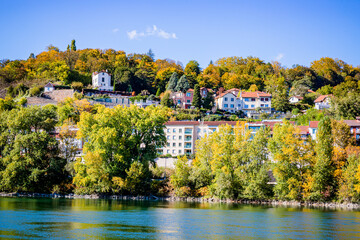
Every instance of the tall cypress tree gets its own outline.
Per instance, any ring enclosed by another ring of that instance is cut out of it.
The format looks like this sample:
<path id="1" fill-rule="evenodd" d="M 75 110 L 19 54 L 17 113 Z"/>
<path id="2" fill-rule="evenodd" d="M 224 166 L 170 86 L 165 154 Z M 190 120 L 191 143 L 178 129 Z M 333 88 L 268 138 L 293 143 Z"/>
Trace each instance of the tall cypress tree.
<path id="1" fill-rule="evenodd" d="M 197 83 L 194 88 L 193 98 L 192 105 L 196 107 L 196 108 L 200 108 L 202 104 L 200 91 L 200 87 Z"/>
<path id="2" fill-rule="evenodd" d="M 178 75 L 175 71 L 171 76 L 168 83 L 167 90 L 171 91 L 175 91 L 176 86 L 177 86 L 178 79 Z"/>
<path id="3" fill-rule="evenodd" d="M 190 87 L 190 86 L 185 74 L 181 76 L 179 80 L 175 89 L 175 91 L 179 91 L 185 93 Z"/>
<path id="4" fill-rule="evenodd" d="M 74 38 L 71 42 L 71 49 L 72 51 L 76 51 L 75 39 L 74 41 Z"/>
<path id="5" fill-rule="evenodd" d="M 333 173 L 334 169 L 332 165 L 333 145 L 333 140 L 331 132 L 331 121 L 329 117 L 324 117 L 319 123 L 316 140 L 316 144 L 315 148 L 316 154 L 316 162 L 314 167 L 313 182 L 311 188 L 311 192 L 310 199 L 316 201 L 323 200 L 329 200 L 333 196 L 334 192 L 334 180 Z"/>

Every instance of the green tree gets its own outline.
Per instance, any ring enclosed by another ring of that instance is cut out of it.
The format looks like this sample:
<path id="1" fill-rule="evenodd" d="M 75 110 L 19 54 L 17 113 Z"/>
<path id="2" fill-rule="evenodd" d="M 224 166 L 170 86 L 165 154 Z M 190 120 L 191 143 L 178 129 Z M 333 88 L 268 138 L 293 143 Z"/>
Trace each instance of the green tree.
<path id="1" fill-rule="evenodd" d="M 162 106 L 171 107 L 174 105 L 174 104 L 171 98 L 170 97 L 170 92 L 168 91 L 166 91 L 162 98 L 160 103 Z"/>
<path id="2" fill-rule="evenodd" d="M 71 51 L 76 51 L 76 49 L 77 51 L 76 46 L 74 38 L 71 42 Z"/>
<path id="3" fill-rule="evenodd" d="M 98 105 L 97 112 L 93 114 L 86 112 L 81 113 L 80 120 L 78 124 L 79 130 L 79 136 L 88 140 L 84 145 L 84 162 L 78 161 L 75 165 L 75 172 L 74 183 L 79 193 L 108 193 L 112 192 L 135 193 L 136 189 L 133 188 L 142 184 L 148 186 L 148 182 L 143 182 L 144 179 L 148 179 L 147 174 L 150 164 L 153 164 L 156 156 L 156 148 L 164 145 L 166 141 L 165 135 L 163 130 L 164 124 L 168 119 L 168 108 L 150 106 L 144 109 L 133 106 L 127 107 L 117 106 L 112 109 L 107 108 Z M 137 167 L 140 172 L 135 172 Z"/>
<path id="4" fill-rule="evenodd" d="M 168 91 L 175 91 L 176 86 L 177 86 L 178 79 L 178 75 L 175 71 L 174 74 L 173 72 L 169 80 L 167 88 Z"/>
<path id="5" fill-rule="evenodd" d="M 175 90 L 177 92 L 181 92 L 185 93 L 189 88 L 190 90 L 190 86 L 188 81 L 186 77 L 186 75 L 182 75 L 177 83 Z"/>
<path id="6" fill-rule="evenodd" d="M 190 174 L 191 168 L 189 164 L 188 160 L 186 156 L 182 156 L 184 157 L 178 157 L 175 163 L 174 162 L 175 167 L 173 176 L 172 174 L 170 180 L 170 181 L 172 185 L 173 185 L 175 190 L 175 194 L 178 196 L 185 196 L 190 192 L 186 190 L 189 189 L 190 181 Z"/>
<path id="7" fill-rule="evenodd" d="M 200 90 L 200 86 L 197 84 L 196 84 L 194 89 L 192 105 L 196 107 L 196 108 L 200 108 L 202 105 Z"/>
<path id="8" fill-rule="evenodd" d="M 326 116 L 319 123 L 316 139 L 315 152 L 316 150 L 316 162 L 314 167 L 313 182 L 311 186 L 311 190 L 310 199 L 318 201 L 321 200 L 329 200 L 333 197 L 335 192 L 334 185 L 334 166 L 332 165 L 333 145 L 333 140 L 331 132 L 331 122 L 330 118 Z"/>

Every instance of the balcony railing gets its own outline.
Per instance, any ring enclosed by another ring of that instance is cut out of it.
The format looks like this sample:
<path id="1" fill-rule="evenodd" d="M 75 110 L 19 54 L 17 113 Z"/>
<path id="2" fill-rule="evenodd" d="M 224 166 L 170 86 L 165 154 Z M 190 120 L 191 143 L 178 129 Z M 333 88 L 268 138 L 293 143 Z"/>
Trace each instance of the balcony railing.
<path id="1" fill-rule="evenodd" d="M 186 149 L 188 149 L 192 147 L 192 145 L 190 144 L 185 144 L 184 147 Z"/>
<path id="2" fill-rule="evenodd" d="M 186 136 L 185 139 L 185 141 L 191 141 L 192 139 L 192 137 L 190 136 Z"/>
<path id="3" fill-rule="evenodd" d="M 185 134 L 192 134 L 192 129 L 185 129 Z"/>

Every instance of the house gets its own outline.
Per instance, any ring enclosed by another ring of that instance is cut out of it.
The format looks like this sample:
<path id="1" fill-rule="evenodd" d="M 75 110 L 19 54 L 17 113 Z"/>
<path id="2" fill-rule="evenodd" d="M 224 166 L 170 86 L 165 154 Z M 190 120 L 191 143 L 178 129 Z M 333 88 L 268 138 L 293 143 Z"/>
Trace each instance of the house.
<path id="1" fill-rule="evenodd" d="M 99 89 L 97 90 L 109 91 L 113 91 L 113 87 L 111 83 L 111 75 L 106 71 L 99 71 L 101 72 L 96 72 L 92 73 L 92 85 L 93 87 Z"/>
<path id="2" fill-rule="evenodd" d="M 323 109 L 327 109 L 331 107 L 331 99 L 332 95 L 321 95 L 314 101 L 315 105 L 315 109 L 321 110 Z"/>
<path id="3" fill-rule="evenodd" d="M 360 140 L 360 117 L 356 117 L 356 119 L 354 120 L 343 120 L 343 122 L 347 124 L 350 128 L 350 130 L 349 134 L 355 138 L 358 143 Z M 309 126 L 309 132 L 312 138 L 312 139 L 316 139 L 316 135 L 318 127 L 319 121 L 310 121 Z"/>
<path id="4" fill-rule="evenodd" d="M 185 93 L 181 92 L 173 92 L 170 94 L 170 98 L 173 99 L 173 103 L 178 106 L 184 109 L 188 109 L 191 108 L 194 94 L 194 89 L 188 89 Z M 200 94 L 202 98 L 208 97 L 207 96 L 207 95 L 212 93 L 212 90 L 204 87 L 200 88 Z"/>
<path id="5" fill-rule="evenodd" d="M 55 86 L 51 83 L 50 82 L 48 83 L 44 86 L 44 92 L 46 93 L 47 92 L 51 92 L 55 90 Z"/>
<path id="6" fill-rule="evenodd" d="M 141 108 L 146 108 L 146 107 L 151 105 L 158 106 L 160 104 L 159 101 L 151 100 L 144 100 L 140 99 L 142 100 L 135 100 L 133 104 L 134 105 L 135 105 Z"/>
<path id="7" fill-rule="evenodd" d="M 271 94 L 259 91 L 255 91 L 257 92 L 240 92 L 240 99 L 242 100 L 243 104 L 242 109 L 241 109 L 248 117 L 252 117 L 258 115 L 260 110 L 260 112 L 271 114 Z"/>
<path id="8" fill-rule="evenodd" d="M 303 101 L 303 97 L 299 96 L 292 96 L 289 100 L 290 103 L 297 103 L 301 101 L 302 99 Z"/>
<path id="9" fill-rule="evenodd" d="M 222 93 L 215 98 L 216 105 L 218 109 L 226 111 L 232 113 L 234 113 L 240 110 L 242 110 L 242 102 L 240 98 L 239 98 L 233 93 L 229 91 L 225 91 L 227 92 Z"/>

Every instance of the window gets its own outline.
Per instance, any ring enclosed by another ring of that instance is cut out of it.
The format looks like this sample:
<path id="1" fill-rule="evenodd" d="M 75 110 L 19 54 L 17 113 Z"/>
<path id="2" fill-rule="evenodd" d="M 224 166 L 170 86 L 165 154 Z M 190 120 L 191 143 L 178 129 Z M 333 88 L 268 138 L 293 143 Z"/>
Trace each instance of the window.
<path id="1" fill-rule="evenodd" d="M 106 79 L 102 78 L 102 82 L 104 82 L 104 80 Z"/>
<path id="2" fill-rule="evenodd" d="M 186 102 L 190 104 L 190 100 L 186 100 L 188 101 Z"/>
<path id="3" fill-rule="evenodd" d="M 227 108 L 228 106 L 228 104 L 224 104 L 224 107 Z"/>
<path id="4" fill-rule="evenodd" d="M 316 129 L 312 129 L 312 133 L 315 134 L 316 133 Z"/>
<path id="5" fill-rule="evenodd" d="M 247 109 L 248 107 L 248 105 L 243 105 L 245 106 L 243 107 Z"/>
<path id="6" fill-rule="evenodd" d="M 182 133 L 182 129 L 179 129 L 179 133 Z"/>
<path id="7" fill-rule="evenodd" d="M 251 98 L 251 101 L 255 101 L 255 98 Z"/>
<path id="8" fill-rule="evenodd" d="M 176 140 L 176 136 L 174 134 L 173 139 L 174 140 Z"/>
<path id="9" fill-rule="evenodd" d="M 167 150 L 168 155 L 170 152 L 170 150 Z"/>
<path id="10" fill-rule="evenodd" d="M 186 93 L 187 98 L 188 97 L 191 97 L 191 93 L 187 92 L 189 93 Z"/>
<path id="11" fill-rule="evenodd" d="M 231 102 L 235 101 L 234 100 L 234 98 L 231 98 Z"/>
<path id="12" fill-rule="evenodd" d="M 265 107 L 269 107 L 269 105 L 267 104 L 265 104 Z"/>
<path id="13" fill-rule="evenodd" d="M 168 141 L 170 138 L 170 136 L 167 136 Z"/>
<path id="14" fill-rule="evenodd" d="M 173 130 L 174 134 L 176 131 L 176 129 L 174 127 Z"/>
<path id="15" fill-rule="evenodd" d="M 176 143 L 173 143 L 173 147 L 176 147 Z"/>
<path id="16" fill-rule="evenodd" d="M 228 101 L 228 97 L 227 99 L 225 96 L 224 101 Z"/>
<path id="17" fill-rule="evenodd" d="M 172 150 L 172 153 L 175 154 L 175 150 Z"/>
<path id="18" fill-rule="evenodd" d="M 170 143 L 167 143 L 167 147 L 170 147 Z"/>
<path id="19" fill-rule="evenodd" d="M 170 133 L 170 129 L 168 127 L 167 132 Z"/>
<path id="20" fill-rule="evenodd" d="M 261 101 L 264 101 L 264 98 L 261 98 Z"/>
<path id="21" fill-rule="evenodd" d="M 178 144 L 180 148 L 182 145 L 182 143 L 181 143 Z"/>
<path id="22" fill-rule="evenodd" d="M 262 107 L 264 107 L 264 104 L 259 105 Z"/>
<path id="23" fill-rule="evenodd" d="M 270 99 L 266 98 L 265 97 L 265 101 L 268 101 Z"/>
<path id="24" fill-rule="evenodd" d="M 232 104 L 231 103 L 230 108 L 234 108 L 234 104 Z"/>
<path id="25" fill-rule="evenodd" d="M 180 155 L 182 151 L 181 150 L 177 151 L 179 152 Z"/>
<path id="26" fill-rule="evenodd" d="M 247 103 L 250 99 L 249 98 L 245 98 L 245 100 Z"/>
<path id="27" fill-rule="evenodd" d="M 179 140 L 183 139 L 182 138 L 182 136 L 179 136 Z"/>
<path id="28" fill-rule="evenodd" d="M 254 108 L 255 106 L 256 105 L 251 105 L 251 108 Z"/>
<path id="29" fill-rule="evenodd" d="M 180 104 L 181 104 L 181 100 L 177 100 L 177 103 Z"/>
<path id="30" fill-rule="evenodd" d="M 241 107 L 241 104 L 238 104 L 238 107 Z"/>

